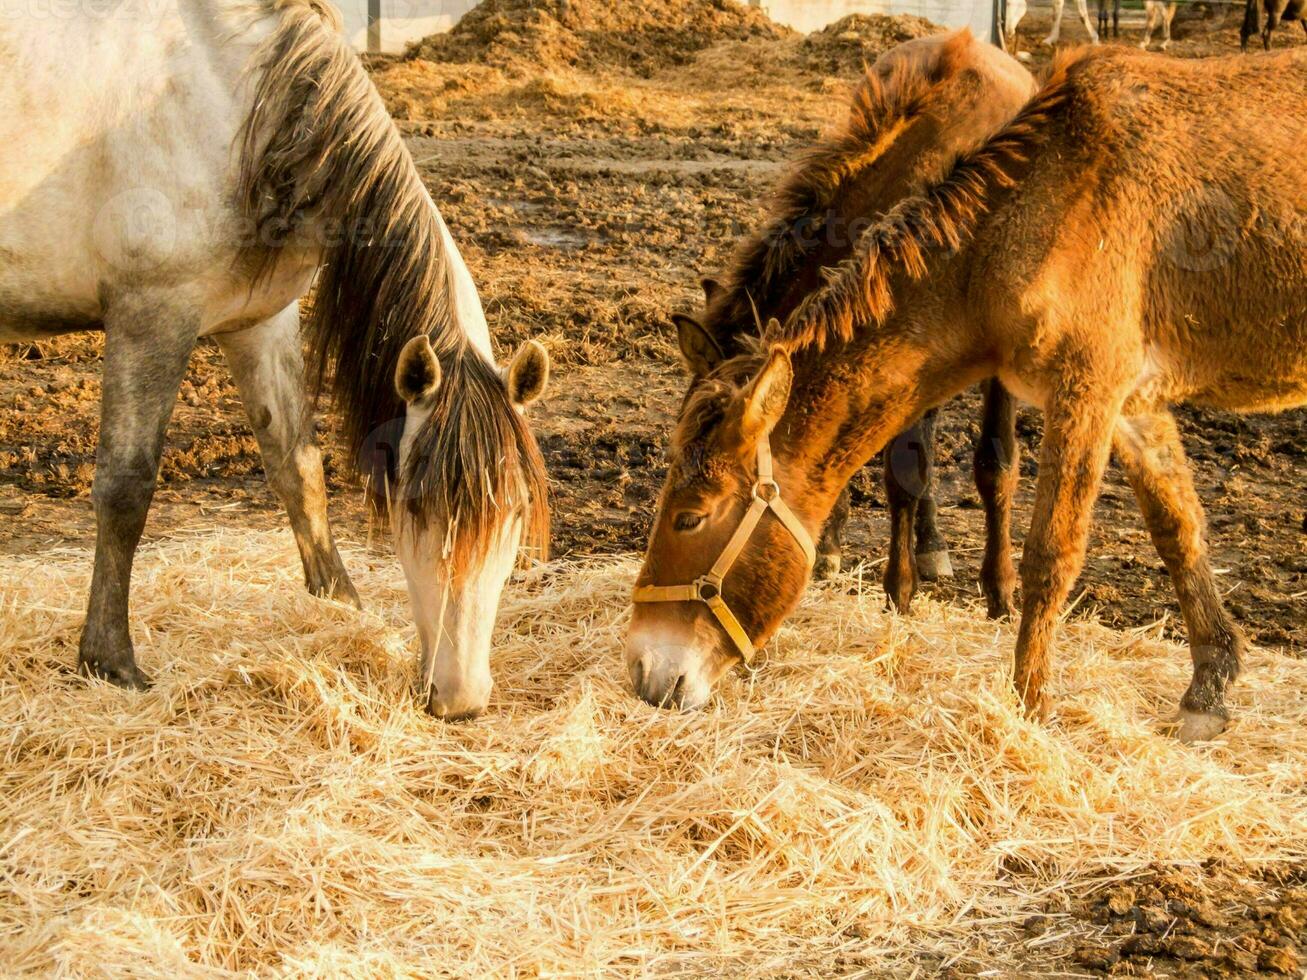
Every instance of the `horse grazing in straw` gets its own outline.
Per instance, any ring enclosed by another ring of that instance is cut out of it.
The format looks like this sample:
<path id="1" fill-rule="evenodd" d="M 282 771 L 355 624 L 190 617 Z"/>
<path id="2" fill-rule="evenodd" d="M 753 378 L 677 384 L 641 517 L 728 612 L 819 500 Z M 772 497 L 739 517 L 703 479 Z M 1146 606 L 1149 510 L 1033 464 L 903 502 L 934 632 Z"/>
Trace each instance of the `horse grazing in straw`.
<path id="1" fill-rule="evenodd" d="M 312 373 L 331 391 L 343 417 L 346 445 L 375 498 L 388 500 L 422 646 L 422 693 L 431 712 L 452 719 L 481 711 L 489 694 L 489 635 L 499 597 L 523 537 L 542 543 L 546 530 L 543 465 L 519 408 L 541 392 L 549 368 L 542 348 L 528 344 L 503 375 L 493 362 L 487 325 L 470 275 L 369 79 L 341 37 L 335 13 L 313 0 L 177 0 L 161 5 L 122 4 L 63 18 L 10 18 L 0 53 L 0 341 L 34 339 L 82 329 L 104 331 L 104 388 L 93 498 L 98 522 L 95 565 L 78 659 L 81 670 L 127 687 L 145 688 L 128 630 L 130 569 L 153 492 L 167 422 L 191 352 L 199 337 L 213 336 L 228 360 L 259 443 L 270 482 L 287 508 L 312 593 L 358 602 L 328 526 L 322 466 L 304 396 L 298 303 L 318 274 L 316 298 L 306 326 Z M 97 84 L 69 85 L 69 63 Z"/>
<path id="2" fill-rule="evenodd" d="M 1185 741 L 1211 738 L 1227 726 L 1224 692 L 1239 672 L 1245 641 L 1223 606 L 1206 553 L 1204 521 L 1169 405 L 1183 401 L 1242 411 L 1282 409 L 1307 403 L 1307 166 L 1297 149 L 1306 119 L 1307 53 L 1181 62 L 1114 48 L 1084 50 L 1059 63 L 1049 81 L 1008 127 L 958 161 L 947 176 L 885 214 L 823 288 L 811 294 L 783 325 L 773 321 L 759 350 L 724 362 L 686 399 L 674 438 L 672 461 L 638 587 L 681 587 L 686 601 L 636 604 L 627 652 L 636 674 L 661 679 L 644 696 L 684 707 L 702 702 L 712 681 L 749 645 L 765 642 L 798 600 L 807 577 L 811 541 L 851 474 L 911 420 L 970 384 L 992 375 L 1043 410 L 1045 421 L 1033 518 L 1021 561 L 1022 613 L 1014 666 L 1015 687 L 1031 715 L 1046 714 L 1049 661 L 1057 619 L 1083 561 L 1093 501 L 1113 449 L 1131 481 L 1153 540 L 1174 581 L 1189 634 L 1194 670 L 1176 722 Z M 1174 195 L 1159 207 L 1154 190 L 1164 180 Z"/>
<path id="3" fill-rule="evenodd" d="M 855 91 L 845 125 L 813 147 L 779 185 L 772 215 L 757 232 L 743 241 L 721 281 L 704 279 L 705 307 L 699 315 L 674 314 L 680 349 L 696 386 L 722 362 L 756 345 L 760 318 L 785 318 L 824 281 L 820 272 L 846 259 L 860 233 L 899 200 L 942 178 L 958 153 L 972 149 L 1015 115 L 1037 88 L 1030 73 L 1015 60 L 964 32 L 909 41 L 881 56 Z M 951 575 L 947 546 L 937 527 L 934 480 L 934 408 L 886 447 L 883 462 L 892 538 L 884 578 L 886 594 L 900 611 L 907 611 L 919 580 Z M 983 432 L 976 446 L 975 473 L 987 520 L 987 546 L 982 568 L 982 586 L 991 617 L 1011 614 L 1015 575 L 1010 556 L 1010 506 L 1017 472 L 1014 405 L 1001 385 L 986 383 Z M 828 578 L 840 569 L 842 529 L 851 507 L 846 487 L 826 523 L 817 546 L 816 578 Z"/>

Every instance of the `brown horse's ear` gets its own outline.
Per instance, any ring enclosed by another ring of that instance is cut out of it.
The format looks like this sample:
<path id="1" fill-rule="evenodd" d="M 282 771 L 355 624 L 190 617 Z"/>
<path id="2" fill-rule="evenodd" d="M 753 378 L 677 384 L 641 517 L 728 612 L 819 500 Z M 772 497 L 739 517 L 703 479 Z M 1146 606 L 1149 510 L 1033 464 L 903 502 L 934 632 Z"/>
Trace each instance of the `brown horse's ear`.
<path id="1" fill-rule="evenodd" d="M 442 375 L 441 368 L 427 335 L 411 338 L 402 349 L 397 363 L 394 381 L 397 394 L 406 403 L 411 404 L 427 398 L 438 388 Z"/>
<path id="2" fill-rule="evenodd" d="M 778 345 L 772 347 L 762 368 L 743 393 L 742 429 L 747 439 L 759 439 L 769 434 L 784 412 L 790 393 L 793 374 L 791 361 L 788 352 Z"/>
<path id="3" fill-rule="evenodd" d="M 690 315 L 673 313 L 672 319 L 677 329 L 679 346 L 686 364 L 696 378 L 706 377 L 724 358 L 724 353 L 719 345 L 698 320 Z"/>
<path id="4" fill-rule="evenodd" d="M 548 383 L 550 371 L 550 362 L 548 354 L 543 345 L 534 340 L 527 340 L 518 349 L 508 367 L 506 379 L 506 384 L 510 400 L 514 406 L 522 408 L 537 400 L 543 393 Z"/>
<path id="5" fill-rule="evenodd" d="M 700 283 L 705 295 L 705 305 L 710 306 L 716 298 L 723 292 L 723 288 L 719 282 L 715 279 L 710 277 L 705 277 L 701 279 Z"/>

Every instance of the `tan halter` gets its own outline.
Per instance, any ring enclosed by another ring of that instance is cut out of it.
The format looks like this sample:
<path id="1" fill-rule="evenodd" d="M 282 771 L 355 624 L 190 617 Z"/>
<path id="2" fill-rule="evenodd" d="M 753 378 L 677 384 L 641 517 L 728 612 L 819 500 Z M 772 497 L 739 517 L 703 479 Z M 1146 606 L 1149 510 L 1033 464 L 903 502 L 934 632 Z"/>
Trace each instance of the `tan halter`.
<path id="1" fill-rule="evenodd" d="M 815 563 L 815 548 L 809 533 L 781 497 L 780 489 L 774 478 L 769 439 L 765 437 L 759 441 L 757 453 L 758 477 L 752 488 L 752 500 L 739 525 L 708 572 L 688 584 L 665 586 L 648 585 L 634 589 L 633 601 L 637 603 L 695 601 L 704 602 L 733 642 L 746 663 L 750 663 L 755 654 L 755 648 L 747 633 L 722 597 L 723 580 L 745 546 L 765 512 L 770 509 L 789 532 L 804 554 L 809 571 Z"/>

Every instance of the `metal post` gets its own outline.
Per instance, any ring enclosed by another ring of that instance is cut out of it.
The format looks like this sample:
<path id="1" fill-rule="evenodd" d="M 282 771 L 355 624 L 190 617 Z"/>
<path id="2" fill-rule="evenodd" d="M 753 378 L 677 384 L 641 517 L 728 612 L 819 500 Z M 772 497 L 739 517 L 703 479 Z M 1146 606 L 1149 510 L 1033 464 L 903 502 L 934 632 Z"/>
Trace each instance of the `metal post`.
<path id="1" fill-rule="evenodd" d="M 367 11 L 367 49 L 371 54 L 381 51 L 381 0 L 368 0 Z"/>

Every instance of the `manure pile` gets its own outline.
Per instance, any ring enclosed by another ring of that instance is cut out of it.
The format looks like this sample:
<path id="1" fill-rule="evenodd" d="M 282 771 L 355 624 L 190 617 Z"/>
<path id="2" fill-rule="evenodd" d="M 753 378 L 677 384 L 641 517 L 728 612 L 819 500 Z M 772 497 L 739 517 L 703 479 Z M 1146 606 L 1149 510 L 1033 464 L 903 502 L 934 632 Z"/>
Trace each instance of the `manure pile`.
<path id="1" fill-rule="evenodd" d="M 490 0 L 486 0 L 463 16 L 450 32 L 428 36 L 410 49 L 408 57 L 440 62 L 488 64 L 503 67 L 572 67 L 609 72 L 623 69 L 646 76 L 661 68 L 689 62 L 697 51 L 723 41 L 798 37 L 792 30 L 771 21 L 761 10 L 729 0 Z"/>
<path id="2" fill-rule="evenodd" d="M 366 975 L 705 972 L 753 973 L 891 966 L 920 949 L 947 956 L 983 939 L 1001 956 L 1040 940 L 1008 927 L 1048 901 L 1150 862 L 1301 859 L 1307 837 L 1307 705 L 1300 661 L 1255 650 L 1234 699 L 1239 721 L 1226 742 L 1189 750 L 1155 731 L 1188 677 L 1188 653 L 1149 630 L 1120 634 L 1086 622 L 1067 624 L 1052 681 L 1059 717 L 1048 728 L 1023 721 L 1007 686 L 1012 627 L 989 624 L 975 609 L 920 601 L 913 619 L 886 614 L 880 591 L 852 576 L 837 590 L 813 589 L 753 674 L 733 676 L 706 710 L 684 716 L 657 711 L 630 697 L 619 650 L 634 562 L 625 559 L 545 566 L 515 580 L 504 597 L 494 657 L 496 693 L 487 716 L 473 725 L 444 725 L 421 714 L 412 698 L 413 640 L 400 572 L 391 558 L 351 549 L 346 559 L 369 609 L 362 613 L 307 597 L 290 535 L 222 531 L 145 548 L 134 581 L 134 631 L 141 661 L 158 685 L 139 696 L 71 675 L 91 558 L 77 551 L 5 559 L 0 579 L 0 969 L 47 974 L 211 976 L 240 971 Z"/>
<path id="3" fill-rule="evenodd" d="M 939 33 L 945 29 L 916 15 L 851 14 L 805 37 L 801 43 L 801 54 L 809 69 L 830 74 L 860 73 L 864 65 L 872 65 L 879 56 L 901 43 Z"/>

